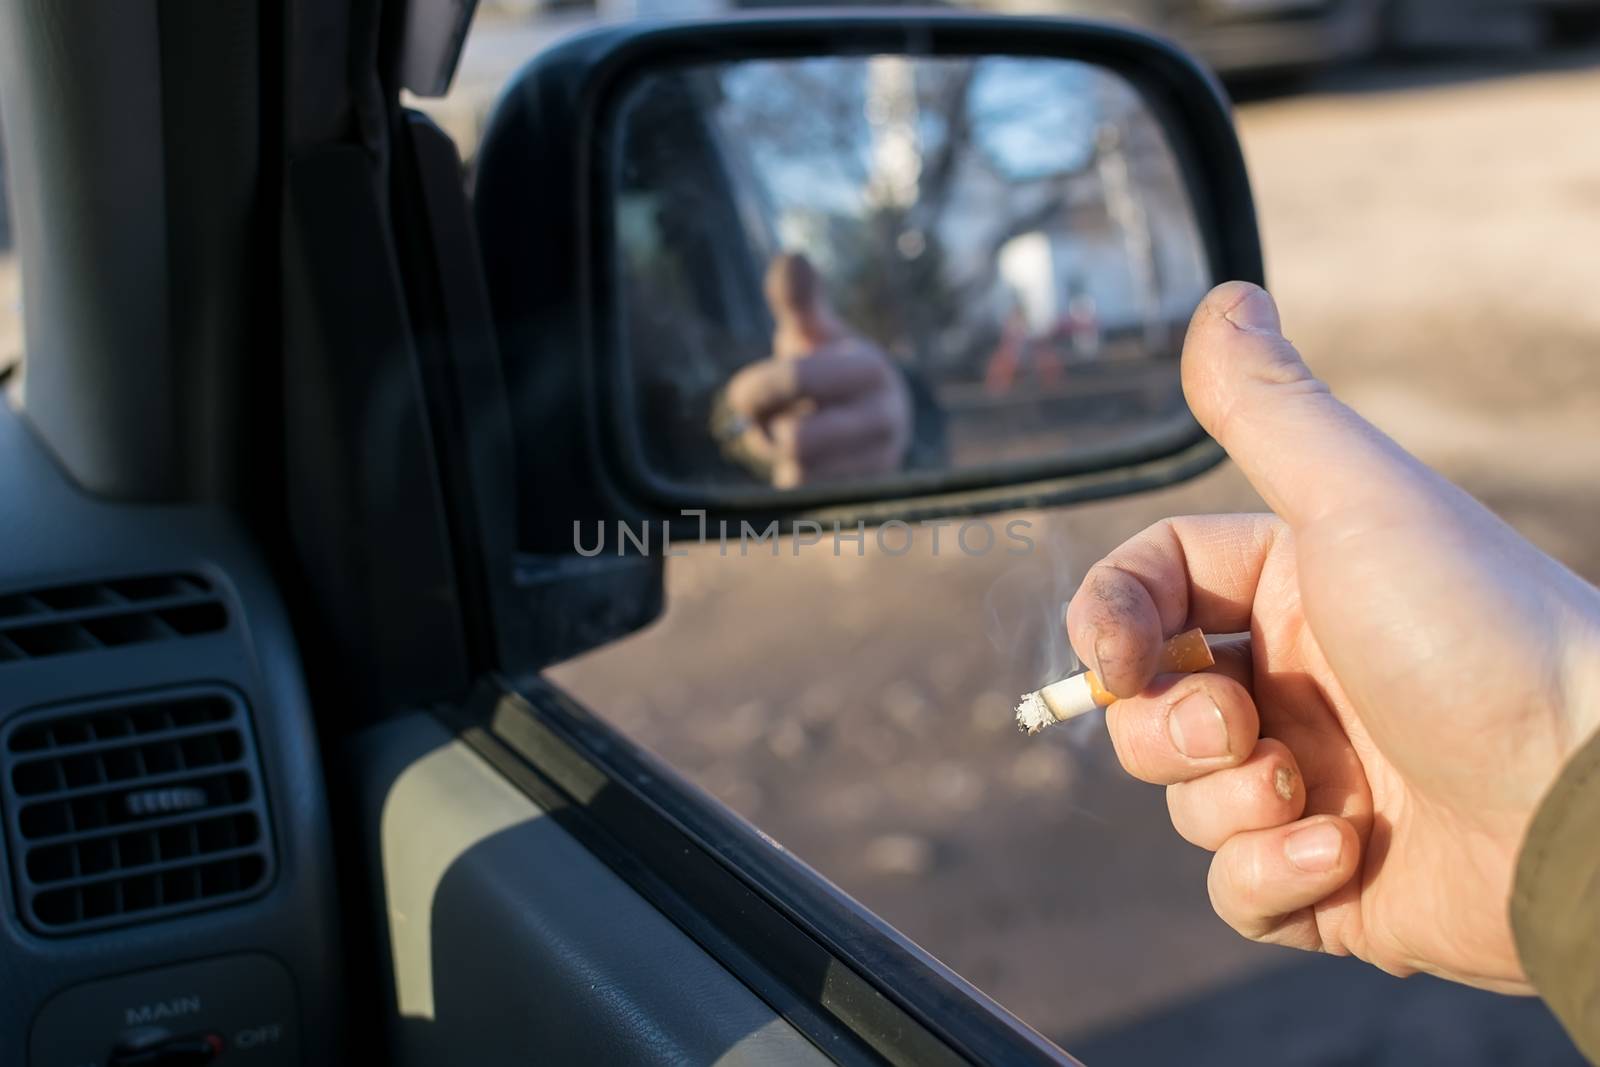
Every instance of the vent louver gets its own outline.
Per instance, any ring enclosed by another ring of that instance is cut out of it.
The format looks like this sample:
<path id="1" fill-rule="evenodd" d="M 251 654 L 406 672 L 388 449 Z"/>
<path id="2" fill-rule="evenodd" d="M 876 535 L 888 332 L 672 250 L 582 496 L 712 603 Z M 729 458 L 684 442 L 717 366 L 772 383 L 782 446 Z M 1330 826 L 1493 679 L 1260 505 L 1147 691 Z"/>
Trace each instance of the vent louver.
<path id="1" fill-rule="evenodd" d="M 21 917 L 34 930 L 48 934 L 79 933 L 184 913 L 256 895 L 271 881 L 273 856 L 260 775 L 244 704 L 227 689 L 187 689 L 152 696 L 86 704 L 17 716 L 0 731 L 0 758 L 7 838 Z"/>
<path id="2" fill-rule="evenodd" d="M 0 668 L 11 662 L 154 641 L 172 640 L 220 631 L 228 626 L 227 611 L 221 597 L 208 581 L 196 575 L 182 574 L 127 578 L 0 594 Z"/>

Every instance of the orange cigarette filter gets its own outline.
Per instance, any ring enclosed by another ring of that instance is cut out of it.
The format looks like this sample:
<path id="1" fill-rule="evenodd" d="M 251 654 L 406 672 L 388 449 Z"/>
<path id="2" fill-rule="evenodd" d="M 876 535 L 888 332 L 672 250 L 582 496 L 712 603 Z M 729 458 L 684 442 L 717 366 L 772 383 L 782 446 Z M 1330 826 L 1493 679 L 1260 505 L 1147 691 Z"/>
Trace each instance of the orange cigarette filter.
<path id="1" fill-rule="evenodd" d="M 1157 674 L 1186 674 L 1195 673 L 1211 668 L 1216 662 L 1202 630 L 1194 629 L 1170 638 L 1163 647 L 1156 669 Z M 1105 707 L 1119 699 L 1104 687 L 1092 670 L 1083 672 L 1084 676 L 1097 707 Z"/>
<path id="2" fill-rule="evenodd" d="M 1018 726 L 1030 735 L 1055 723 L 1078 717 L 1115 702 L 1118 698 L 1104 687 L 1092 670 L 1085 670 L 1023 697 L 1017 708 Z M 1210 668 L 1215 662 L 1204 633 L 1198 628 L 1173 636 L 1165 643 L 1157 662 L 1157 674 L 1194 673 Z"/>

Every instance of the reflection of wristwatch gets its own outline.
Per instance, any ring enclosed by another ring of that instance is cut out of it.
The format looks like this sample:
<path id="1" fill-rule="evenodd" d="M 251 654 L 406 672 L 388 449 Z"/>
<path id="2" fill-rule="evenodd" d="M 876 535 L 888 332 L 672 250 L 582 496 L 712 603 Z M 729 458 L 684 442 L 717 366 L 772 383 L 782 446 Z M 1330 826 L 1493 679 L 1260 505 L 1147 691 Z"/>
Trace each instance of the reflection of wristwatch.
<path id="1" fill-rule="evenodd" d="M 747 433 L 755 427 L 755 423 L 743 414 L 733 411 L 727 404 L 725 390 L 719 390 L 713 402 L 709 425 L 711 435 L 726 458 L 744 468 L 763 480 L 770 478 L 772 466 L 765 459 L 751 452 L 744 442 Z"/>

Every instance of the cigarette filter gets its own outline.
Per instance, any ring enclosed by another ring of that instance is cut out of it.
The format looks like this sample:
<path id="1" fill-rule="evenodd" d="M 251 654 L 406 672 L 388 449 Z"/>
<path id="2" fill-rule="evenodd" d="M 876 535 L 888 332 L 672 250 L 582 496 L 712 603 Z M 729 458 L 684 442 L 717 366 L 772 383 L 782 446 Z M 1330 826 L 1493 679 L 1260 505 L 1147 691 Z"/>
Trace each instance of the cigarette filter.
<path id="1" fill-rule="evenodd" d="M 1085 670 L 1024 696 L 1016 708 L 1019 727 L 1031 736 L 1053 724 L 1075 718 L 1111 704 L 1118 698 L 1103 686 L 1092 670 Z M 1210 668 L 1215 661 L 1202 630 L 1194 629 L 1173 637 L 1164 645 L 1157 664 L 1157 674 L 1194 673 Z"/>

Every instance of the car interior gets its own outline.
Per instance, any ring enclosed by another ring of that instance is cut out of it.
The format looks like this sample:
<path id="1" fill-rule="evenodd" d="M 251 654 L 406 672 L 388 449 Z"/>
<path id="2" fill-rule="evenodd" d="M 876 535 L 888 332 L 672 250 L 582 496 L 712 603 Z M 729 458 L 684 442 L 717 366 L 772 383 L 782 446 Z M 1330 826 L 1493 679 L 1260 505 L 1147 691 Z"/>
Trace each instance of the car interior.
<path id="1" fill-rule="evenodd" d="M 1222 454 L 1185 412 L 1165 409 L 1096 447 L 999 459 L 964 445 L 1003 421 L 1050 441 L 1066 418 L 982 401 L 967 363 L 926 364 L 949 431 L 950 463 L 777 491 L 728 462 L 701 481 L 664 476 L 633 385 L 660 363 L 633 359 L 622 322 L 649 294 L 619 262 L 615 192 L 648 193 L 649 176 L 619 163 L 629 89 L 654 73 L 831 59 L 864 65 L 838 85 L 893 86 L 914 58 L 930 79 L 996 57 L 1069 64 L 1125 87 L 1096 96 L 1140 113 L 1192 215 L 1194 285 L 1262 276 L 1254 209 L 1229 111 L 1214 78 L 1173 45 L 1129 28 L 955 13 L 765 14 L 700 22 L 607 25 L 537 54 L 505 89 L 469 166 L 449 136 L 400 97 L 445 91 L 473 10 L 471 2 L 0 0 L 0 100 L 16 246 L 23 266 L 27 361 L 0 413 L 0 1059 L 29 1065 L 656 1063 L 1068 1063 L 1076 1061 L 543 676 L 544 668 L 645 626 L 660 613 L 674 544 L 716 527 L 837 528 L 1105 498 L 1166 485 L 1212 467 Z M 715 95 L 684 93 L 676 105 L 706 125 L 683 165 L 722 169 L 726 181 L 689 183 L 731 200 L 736 177 L 770 157 L 717 156 L 710 117 L 759 94 L 728 74 Z M 691 288 L 767 254 L 744 237 L 708 236 L 689 214 Z M 655 529 L 655 542 L 576 552 L 574 524 Z M 1111 291 L 1101 299 L 1108 346 L 1168 334 L 1113 322 Z M 1176 381 L 1170 355 L 1115 372 Z M 760 232 L 781 233 L 790 216 L 772 207 Z"/>

